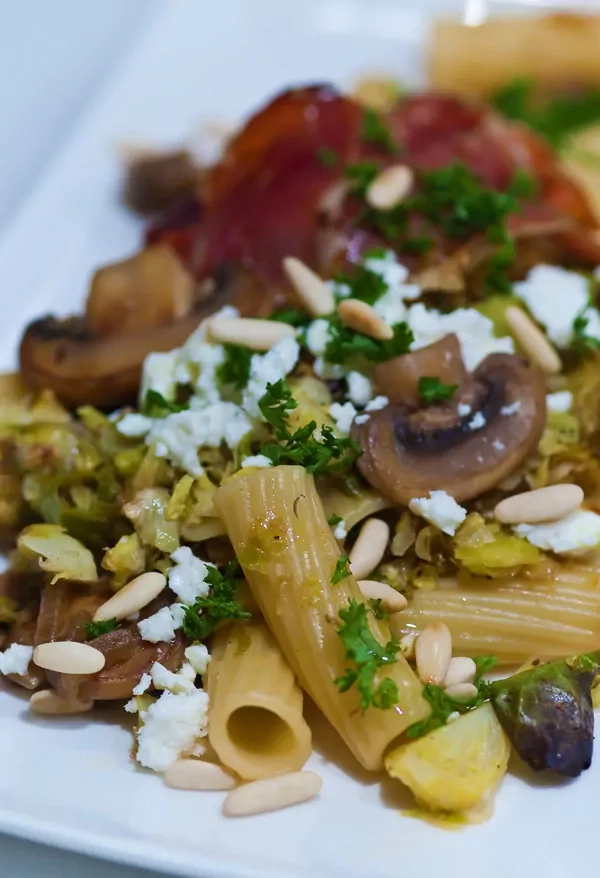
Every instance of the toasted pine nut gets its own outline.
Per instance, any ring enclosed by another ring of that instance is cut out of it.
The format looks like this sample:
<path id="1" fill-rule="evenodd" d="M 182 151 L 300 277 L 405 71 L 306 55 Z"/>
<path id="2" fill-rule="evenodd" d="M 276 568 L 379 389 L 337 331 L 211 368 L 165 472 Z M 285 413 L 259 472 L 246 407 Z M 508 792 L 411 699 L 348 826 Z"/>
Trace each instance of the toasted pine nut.
<path id="1" fill-rule="evenodd" d="M 457 701 L 469 701 L 476 697 L 478 692 L 477 687 L 473 683 L 466 682 L 453 685 L 446 688 L 446 694 L 451 698 Z"/>
<path id="2" fill-rule="evenodd" d="M 33 662 L 39 667 L 60 673 L 71 674 L 93 674 L 99 672 L 104 667 L 106 659 L 101 651 L 87 644 L 74 641 L 56 641 L 40 644 L 33 650 Z"/>
<path id="3" fill-rule="evenodd" d="M 360 300 L 352 298 L 342 299 L 338 306 L 338 313 L 343 323 L 354 330 L 378 340 L 390 340 L 393 336 L 393 330 L 377 313 L 371 306 Z"/>
<path id="4" fill-rule="evenodd" d="M 448 668 L 443 681 L 444 688 L 446 688 L 465 683 L 472 683 L 476 673 L 476 666 L 474 661 L 469 657 L 451 657 Z"/>
<path id="5" fill-rule="evenodd" d="M 94 621 L 106 621 L 114 618 L 120 620 L 125 618 L 142 609 L 159 595 L 167 585 L 166 577 L 162 573 L 156 572 L 148 572 L 137 577 L 128 583 L 98 608 L 94 616 Z"/>
<path id="6" fill-rule="evenodd" d="M 579 508 L 584 498 L 584 491 L 576 484 L 558 484 L 513 495 L 499 502 L 494 509 L 495 518 L 500 522 L 509 524 L 532 523 L 556 520 L 560 519 Z"/>
<path id="7" fill-rule="evenodd" d="M 381 171 L 371 182 L 366 193 L 366 199 L 370 206 L 379 210 L 389 210 L 405 199 L 413 186 L 414 174 L 411 168 L 402 164 L 396 164 L 388 167 Z"/>
<path id="8" fill-rule="evenodd" d="M 408 604 L 407 599 L 400 593 L 385 583 L 371 580 L 360 580 L 358 583 L 360 590 L 365 598 L 371 600 L 381 600 L 383 608 L 392 613 L 399 612 L 405 609 Z"/>
<path id="9" fill-rule="evenodd" d="M 80 702 L 78 701 L 68 701 L 58 696 L 54 690 L 50 689 L 36 691 L 29 700 L 29 706 L 32 711 L 41 715 L 71 715 L 86 712 L 92 709 L 93 705 L 93 701 Z"/>
<path id="10" fill-rule="evenodd" d="M 400 638 L 399 642 L 401 654 L 408 659 L 414 658 L 415 652 L 415 646 L 418 635 L 416 631 L 411 631 Z"/>
<path id="11" fill-rule="evenodd" d="M 236 318 L 214 317 L 209 319 L 207 326 L 208 334 L 213 342 L 234 344 L 258 351 L 267 351 L 284 337 L 295 337 L 295 328 L 287 324 L 268 320 L 249 318 Z"/>
<path id="12" fill-rule="evenodd" d="M 448 627 L 443 623 L 434 623 L 423 630 L 418 636 L 415 647 L 415 652 L 417 672 L 423 683 L 438 685 L 442 683 L 448 670 L 452 652 L 452 639 Z"/>
<path id="13" fill-rule="evenodd" d="M 510 329 L 520 345 L 528 356 L 534 361 L 543 372 L 550 375 L 559 373 L 562 368 L 560 357 L 550 343 L 546 336 L 522 309 L 511 305 L 504 313 Z"/>
<path id="14" fill-rule="evenodd" d="M 164 777 L 167 785 L 176 789 L 205 791 L 214 790 L 230 790 L 237 786 L 235 778 L 218 764 L 196 759 L 179 759 L 166 770 Z"/>
<path id="15" fill-rule="evenodd" d="M 327 315 L 333 312 L 335 308 L 335 301 L 331 289 L 321 278 L 299 259 L 290 256 L 283 259 L 283 267 L 306 311 L 313 316 L 320 316 Z"/>
<path id="16" fill-rule="evenodd" d="M 389 539 L 389 527 L 383 520 L 375 518 L 370 518 L 363 525 L 356 541 L 349 554 L 350 566 L 352 574 L 357 580 L 363 580 L 377 567 L 385 553 Z"/>
<path id="17" fill-rule="evenodd" d="M 233 790 L 226 798 L 223 805 L 223 813 L 227 816 L 244 816 L 282 809 L 289 806 L 300 803 L 312 798 L 318 794 L 322 785 L 322 779 L 316 774 L 309 771 L 301 771 L 257 781 L 242 785 Z"/>

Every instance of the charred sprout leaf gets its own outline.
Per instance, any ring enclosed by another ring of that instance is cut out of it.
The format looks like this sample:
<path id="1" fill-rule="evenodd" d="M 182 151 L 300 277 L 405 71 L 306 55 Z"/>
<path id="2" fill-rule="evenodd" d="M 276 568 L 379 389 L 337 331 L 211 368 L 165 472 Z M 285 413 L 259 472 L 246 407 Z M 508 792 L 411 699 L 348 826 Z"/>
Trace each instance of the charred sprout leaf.
<path id="1" fill-rule="evenodd" d="M 396 662 L 400 644 L 393 640 L 382 646 L 369 628 L 366 604 L 350 599 L 348 608 L 340 610 L 339 616 L 344 624 L 337 630 L 346 651 L 346 658 L 354 665 L 345 674 L 334 681 L 342 693 L 346 692 L 355 684 L 361 697 L 361 708 L 363 712 L 370 706 L 382 709 L 388 709 L 398 702 L 397 684 L 388 676 L 375 685 L 375 676 L 382 667 Z"/>
<path id="2" fill-rule="evenodd" d="M 25 528 L 18 537 L 17 544 L 19 551 L 24 557 L 32 559 L 38 556 L 41 569 L 54 575 L 52 583 L 62 578 L 66 579 L 94 582 L 98 579 L 96 565 L 92 553 L 82 543 L 70 536 L 62 526 L 51 524 L 34 524 Z"/>
<path id="3" fill-rule="evenodd" d="M 188 405 L 181 405 L 169 401 L 157 391 L 153 390 L 148 390 L 145 397 L 144 403 L 142 408 L 142 412 L 145 416 L 153 418 L 162 418 L 166 417 L 170 414 L 180 412 L 187 409 Z"/>
<path id="4" fill-rule="evenodd" d="M 224 344 L 224 359 L 217 369 L 217 379 L 221 385 L 229 385 L 239 390 L 243 389 L 247 384 L 249 379 L 252 351 L 248 348 L 243 347 L 231 344 Z"/>
<path id="5" fill-rule="evenodd" d="M 330 584 L 337 585 L 351 573 L 350 566 L 349 556 L 342 554 L 336 563 L 335 569 L 330 579 Z"/>
<path id="6" fill-rule="evenodd" d="M 430 376 L 423 376 L 419 379 L 418 386 L 418 391 L 421 402 L 428 404 L 450 399 L 457 389 L 457 385 L 451 385 L 441 382 L 438 378 Z"/>
<path id="7" fill-rule="evenodd" d="M 184 633 L 194 640 L 203 641 L 210 635 L 221 622 L 225 621 L 249 619 L 252 615 L 238 602 L 237 595 L 241 582 L 238 563 L 234 561 L 229 563 L 223 573 L 216 568 L 210 567 L 205 580 L 209 585 L 209 593 L 205 596 L 198 597 L 193 605 L 186 608 L 183 626 Z"/>
<path id="8" fill-rule="evenodd" d="M 450 715 L 456 713 L 463 714 L 478 707 L 490 698 L 490 683 L 483 679 L 483 675 L 491 670 L 496 664 L 496 658 L 491 656 L 484 656 L 475 658 L 477 673 L 473 682 L 478 691 L 476 696 L 469 701 L 458 701 L 449 697 L 444 689 L 436 685 L 426 684 L 423 690 L 424 699 L 431 705 L 431 712 L 428 717 L 410 726 L 406 731 L 407 737 L 412 739 L 419 738 L 446 724 Z"/>
<path id="9" fill-rule="evenodd" d="M 536 771 L 549 769 L 567 777 L 575 777 L 590 766 L 592 760 L 594 724 L 591 688 L 600 670 L 600 652 L 569 659 L 557 660 L 519 673 L 490 685 L 491 699 L 497 715 L 506 733 L 522 759 Z"/>
<path id="10" fill-rule="evenodd" d="M 93 621 L 84 623 L 84 627 L 88 640 L 91 640 L 117 629 L 119 625 L 115 617 L 113 619 L 97 622 Z"/>

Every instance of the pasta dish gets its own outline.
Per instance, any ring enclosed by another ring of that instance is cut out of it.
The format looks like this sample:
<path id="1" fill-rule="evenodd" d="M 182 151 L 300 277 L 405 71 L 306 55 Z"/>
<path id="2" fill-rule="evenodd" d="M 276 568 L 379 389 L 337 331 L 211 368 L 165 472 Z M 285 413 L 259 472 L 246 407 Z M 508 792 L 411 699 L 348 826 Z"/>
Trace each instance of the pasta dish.
<path id="1" fill-rule="evenodd" d="M 600 78 L 595 60 L 599 21 L 569 16 L 493 22 L 471 29 L 446 20 L 435 24 L 430 44 L 430 89 L 409 94 L 389 76 L 364 78 L 350 94 L 324 84 L 287 89 L 268 102 L 230 136 L 217 163 L 204 167 L 187 150 L 130 157 L 123 195 L 129 207 L 149 218 L 140 252 L 94 272 L 84 314 L 63 319 L 45 315 L 24 328 L 18 373 L 0 376 L 0 531 L 11 564 L 0 580 L 0 672 L 28 692 L 33 715 L 83 715 L 110 701 L 123 705 L 133 733 L 132 758 L 177 789 L 226 791 L 222 809 L 227 816 L 256 815 L 318 796 L 322 781 L 307 769 L 313 737 L 303 704 L 308 696 L 364 770 L 386 773 L 414 793 L 417 812 L 472 823 L 488 818 L 512 751 L 534 770 L 575 778 L 591 765 L 600 650 Z M 547 51 L 523 51 L 534 40 Z"/>

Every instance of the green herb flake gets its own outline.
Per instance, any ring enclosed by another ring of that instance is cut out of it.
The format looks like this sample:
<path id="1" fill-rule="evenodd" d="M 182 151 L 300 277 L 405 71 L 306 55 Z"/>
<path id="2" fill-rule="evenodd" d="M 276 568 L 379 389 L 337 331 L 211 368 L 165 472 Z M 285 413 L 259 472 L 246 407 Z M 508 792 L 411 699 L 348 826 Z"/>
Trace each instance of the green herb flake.
<path id="1" fill-rule="evenodd" d="M 266 387 L 266 391 L 259 401 L 258 406 L 266 422 L 270 424 L 276 431 L 281 431 L 287 434 L 287 416 L 289 412 L 297 408 L 297 402 L 293 397 L 291 389 L 287 381 L 283 378 L 274 383 L 268 383 Z"/>
<path id="2" fill-rule="evenodd" d="M 293 308 L 286 308 L 274 312 L 268 319 L 273 321 L 287 324 L 296 327 L 303 327 L 308 325 L 311 321 L 311 317 L 304 310 Z"/>
<path id="3" fill-rule="evenodd" d="M 394 141 L 390 131 L 384 120 L 378 112 L 372 108 L 365 108 L 363 112 L 362 123 L 362 138 L 365 143 L 375 145 L 381 147 L 390 154 L 397 155 L 400 151 L 398 146 Z"/>
<path id="4" fill-rule="evenodd" d="M 339 156 L 336 151 L 328 147 L 324 147 L 317 150 L 316 157 L 320 164 L 328 168 L 336 166 L 339 162 Z"/>
<path id="5" fill-rule="evenodd" d="M 361 698 L 361 708 L 363 712 L 370 706 L 380 709 L 388 709 L 398 702 L 398 689 L 393 679 L 386 677 L 376 685 L 375 678 L 378 671 L 385 666 L 396 662 L 400 645 L 393 639 L 384 645 L 380 644 L 369 628 L 366 604 L 350 599 L 347 609 L 340 609 L 339 616 L 344 624 L 339 627 L 338 634 L 345 648 L 347 660 L 353 663 L 353 667 L 347 669 L 343 676 L 336 678 L 335 682 L 341 692 L 346 692 L 355 684 Z"/>
<path id="6" fill-rule="evenodd" d="M 421 402 L 425 404 L 430 404 L 450 399 L 454 394 L 457 389 L 458 385 L 452 385 L 441 382 L 437 377 L 427 376 L 423 376 L 419 379 L 418 386 L 418 391 Z"/>
<path id="7" fill-rule="evenodd" d="M 86 634 L 88 640 L 92 640 L 112 631 L 120 627 L 115 618 L 103 621 L 93 621 L 84 623 L 84 627 Z"/>
<path id="8" fill-rule="evenodd" d="M 184 633 L 193 640 L 204 641 L 223 621 L 242 620 L 251 618 L 251 613 L 245 610 L 238 600 L 237 596 L 241 581 L 239 566 L 237 561 L 231 561 L 222 574 L 216 567 L 209 567 L 205 580 L 209 585 L 209 591 L 207 595 L 198 597 L 192 606 L 186 607 L 183 625 Z"/>
<path id="9" fill-rule="evenodd" d="M 148 390 L 142 408 L 142 414 L 151 418 L 162 418 L 166 417 L 170 414 L 180 412 L 186 410 L 188 405 L 179 404 L 168 401 L 163 395 L 154 390 Z"/>
<path id="10" fill-rule="evenodd" d="M 342 522 L 342 517 L 334 513 L 334 514 L 330 515 L 328 519 L 328 524 L 333 527 Z"/>
<path id="11" fill-rule="evenodd" d="M 387 620 L 389 617 L 389 612 L 383 607 L 383 603 L 381 597 L 376 599 L 370 599 L 369 604 L 374 616 L 379 620 Z"/>
<path id="12" fill-rule="evenodd" d="M 249 348 L 227 343 L 223 345 L 224 351 L 224 360 L 217 368 L 216 373 L 218 382 L 222 385 L 230 386 L 238 390 L 241 390 L 246 387 L 250 376 L 251 360 L 253 353 Z"/>
<path id="13" fill-rule="evenodd" d="M 392 327 L 393 337 L 386 341 L 377 340 L 349 328 L 335 315 L 330 321 L 330 336 L 325 351 L 325 358 L 328 362 L 338 364 L 347 364 L 354 360 L 364 359 L 374 363 L 383 363 L 408 351 L 414 339 L 413 333 L 407 323 L 403 322 L 396 324 Z"/>
<path id="14" fill-rule="evenodd" d="M 378 301 L 388 290 L 388 285 L 380 274 L 363 265 L 357 265 L 352 275 L 342 273 L 338 273 L 334 279 L 336 283 L 347 285 L 350 289 L 350 297 L 357 299 L 371 305 Z"/>
<path id="15" fill-rule="evenodd" d="M 352 185 L 352 192 L 357 195 L 365 195 L 368 188 L 379 172 L 380 168 L 378 164 L 372 161 L 364 161 L 347 165 L 344 171 L 344 176 Z"/>
<path id="16" fill-rule="evenodd" d="M 335 569 L 330 579 L 330 583 L 333 585 L 337 585 L 344 579 L 351 575 L 349 555 L 341 555 L 336 564 Z"/>
<path id="17" fill-rule="evenodd" d="M 571 344 L 575 351 L 581 354 L 591 353 L 600 349 L 600 339 L 587 334 L 587 329 L 590 317 L 585 315 L 591 305 L 587 304 L 585 308 L 575 319 L 573 325 L 573 338 Z"/>

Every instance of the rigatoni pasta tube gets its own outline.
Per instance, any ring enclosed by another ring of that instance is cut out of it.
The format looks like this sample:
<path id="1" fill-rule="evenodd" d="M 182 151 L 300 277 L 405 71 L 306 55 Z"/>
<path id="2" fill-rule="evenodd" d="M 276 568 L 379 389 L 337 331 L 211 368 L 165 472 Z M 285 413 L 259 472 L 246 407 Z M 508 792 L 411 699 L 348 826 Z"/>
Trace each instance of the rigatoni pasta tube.
<path id="1" fill-rule="evenodd" d="M 209 740 L 223 764 L 248 781 L 299 770 L 311 754 L 311 732 L 302 714 L 303 694 L 288 663 L 263 621 L 236 622 L 219 630 L 214 637 L 207 686 L 210 700 L 209 717 Z"/>
<path id="2" fill-rule="evenodd" d="M 391 619 L 392 630 L 398 636 L 415 629 L 422 629 L 433 622 L 444 622 L 451 631 L 455 653 L 469 656 L 492 654 L 503 664 L 522 662 L 532 655 L 547 659 L 595 650 L 600 647 L 600 593 L 597 589 L 565 584 L 539 587 L 516 583 L 508 586 L 471 586 L 415 592 L 406 610 Z"/>
<path id="3" fill-rule="evenodd" d="M 398 687 L 399 698 L 396 706 L 383 710 L 371 706 L 362 714 L 355 685 L 343 694 L 334 681 L 351 666 L 338 633 L 339 611 L 347 607 L 350 599 L 362 602 L 362 596 L 354 578 L 348 575 L 335 585 L 330 582 L 340 554 L 311 476 L 301 467 L 281 466 L 239 474 L 218 488 L 215 501 L 249 585 L 266 621 L 301 683 L 364 767 L 373 771 L 381 768 L 385 748 L 412 723 L 426 716 L 429 709 L 422 696 L 422 686 L 402 656 L 395 663 L 385 665 L 381 677 L 391 677 Z M 370 615 L 372 633 L 382 644 L 389 639 L 388 627 Z"/>

